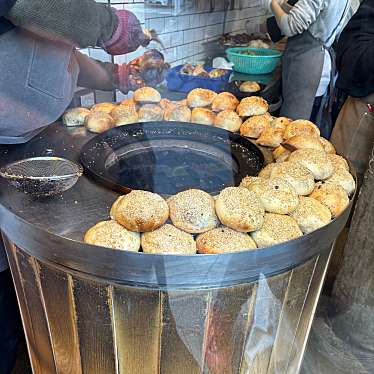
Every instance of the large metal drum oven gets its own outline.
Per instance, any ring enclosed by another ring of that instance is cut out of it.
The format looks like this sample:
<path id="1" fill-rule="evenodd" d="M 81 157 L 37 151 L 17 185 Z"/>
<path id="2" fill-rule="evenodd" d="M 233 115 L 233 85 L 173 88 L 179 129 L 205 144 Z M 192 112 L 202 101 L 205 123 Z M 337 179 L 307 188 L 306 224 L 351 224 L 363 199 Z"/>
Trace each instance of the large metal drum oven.
<path id="1" fill-rule="evenodd" d="M 32 365 L 34 373 L 86 374 L 192 374 L 297 373 L 300 367 L 314 313 L 329 261 L 332 245 L 348 218 L 350 207 L 329 225 L 311 234 L 287 243 L 264 249 L 233 254 L 200 256 L 166 256 L 124 252 L 86 245 L 81 240 L 82 232 L 99 220 L 108 216 L 108 210 L 117 195 L 86 178 L 82 178 L 74 188 L 58 198 L 34 200 L 11 189 L 1 182 L 0 203 L 0 221 L 20 306 Z M 60 157 L 78 158 L 80 145 L 88 137 L 83 133 L 70 133 L 58 126 L 53 126 L 27 145 L 0 149 L 1 160 L 35 156 L 52 147 Z"/>

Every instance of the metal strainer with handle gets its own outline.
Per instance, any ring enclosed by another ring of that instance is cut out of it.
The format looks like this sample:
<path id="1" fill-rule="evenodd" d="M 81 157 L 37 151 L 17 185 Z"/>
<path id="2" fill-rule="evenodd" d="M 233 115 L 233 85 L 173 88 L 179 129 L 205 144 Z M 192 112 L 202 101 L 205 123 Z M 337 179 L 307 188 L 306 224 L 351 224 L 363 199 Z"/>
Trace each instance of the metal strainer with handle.
<path id="1" fill-rule="evenodd" d="M 0 169 L 0 175 L 8 181 L 10 185 L 14 186 L 17 190 L 36 197 L 57 195 L 71 188 L 76 183 L 78 179 L 83 173 L 83 168 L 79 165 L 67 159 L 56 157 L 35 157 L 17 161 L 7 165 Z"/>

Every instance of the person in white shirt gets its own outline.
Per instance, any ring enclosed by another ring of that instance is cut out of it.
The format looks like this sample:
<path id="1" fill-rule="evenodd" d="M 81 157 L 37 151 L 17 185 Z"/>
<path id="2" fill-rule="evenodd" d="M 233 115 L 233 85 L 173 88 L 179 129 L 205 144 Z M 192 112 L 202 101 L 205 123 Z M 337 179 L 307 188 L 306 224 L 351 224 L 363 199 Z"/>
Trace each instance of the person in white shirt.
<path id="1" fill-rule="evenodd" d="M 282 34 L 289 38 L 282 59 L 282 80 L 283 104 L 281 110 L 281 115 L 295 119 L 313 119 L 321 128 L 322 135 L 328 138 L 331 132 L 332 124 L 324 124 L 324 115 L 330 104 L 330 89 L 334 85 L 335 66 L 334 55 L 332 45 L 359 6 L 359 0 L 299 0 L 292 6 L 281 0 L 265 0 L 265 5 L 271 10 L 275 17 Z"/>

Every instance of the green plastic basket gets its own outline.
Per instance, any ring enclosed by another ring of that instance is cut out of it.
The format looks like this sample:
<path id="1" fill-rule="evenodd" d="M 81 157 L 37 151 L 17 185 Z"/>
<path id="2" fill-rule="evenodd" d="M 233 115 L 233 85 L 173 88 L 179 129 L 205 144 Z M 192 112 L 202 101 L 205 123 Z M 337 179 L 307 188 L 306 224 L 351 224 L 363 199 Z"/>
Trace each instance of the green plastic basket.
<path id="1" fill-rule="evenodd" d="M 236 47 L 234 48 L 230 48 L 226 50 L 226 53 L 230 62 L 234 64 L 233 68 L 235 71 L 247 74 L 268 74 L 273 72 L 281 58 L 282 54 L 278 51 L 274 49 L 251 48 L 245 47 Z M 257 55 L 247 55 L 240 53 L 244 51 L 252 51 L 257 53 Z"/>

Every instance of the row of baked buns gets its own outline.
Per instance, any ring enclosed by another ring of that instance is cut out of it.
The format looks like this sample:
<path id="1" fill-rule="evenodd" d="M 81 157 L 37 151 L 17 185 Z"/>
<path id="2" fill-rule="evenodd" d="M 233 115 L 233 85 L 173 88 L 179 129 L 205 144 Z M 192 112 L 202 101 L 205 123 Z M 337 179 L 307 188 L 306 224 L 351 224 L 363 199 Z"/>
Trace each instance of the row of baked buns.
<path id="1" fill-rule="evenodd" d="M 110 103 L 103 103 L 95 104 L 90 110 L 86 108 L 77 108 L 69 109 L 63 116 L 63 123 L 68 126 L 86 126 L 89 131 L 99 133 L 106 131 L 114 127 L 140 122 L 163 121 L 169 121 L 188 122 L 219 127 L 234 132 L 247 128 L 248 117 L 255 116 L 259 119 L 263 118 L 273 119 L 268 112 L 269 107 L 266 101 L 259 97 L 244 98 L 241 102 L 232 94 L 228 92 L 216 93 L 210 90 L 197 88 L 191 91 L 185 100 L 177 101 L 162 99 L 158 91 L 150 87 L 144 87 L 135 91 L 132 98 L 124 100 L 120 104 Z M 247 136 L 244 131 L 242 135 Z"/>
<path id="2" fill-rule="evenodd" d="M 293 152 L 287 161 L 269 164 L 263 168 L 258 177 L 245 177 L 239 187 L 227 187 L 216 198 L 201 190 L 192 189 L 181 192 L 165 200 L 159 195 L 145 191 L 133 191 L 127 195 L 119 197 L 112 206 L 110 214 L 111 220 L 98 223 L 87 232 L 84 239 L 88 243 L 118 249 L 136 251 L 142 250 L 147 253 L 180 254 L 193 254 L 197 252 L 202 254 L 234 252 L 271 246 L 291 240 L 312 232 L 326 225 L 345 210 L 355 189 L 355 183 L 345 159 L 335 154 L 328 154 L 324 150 L 302 149 Z"/>

